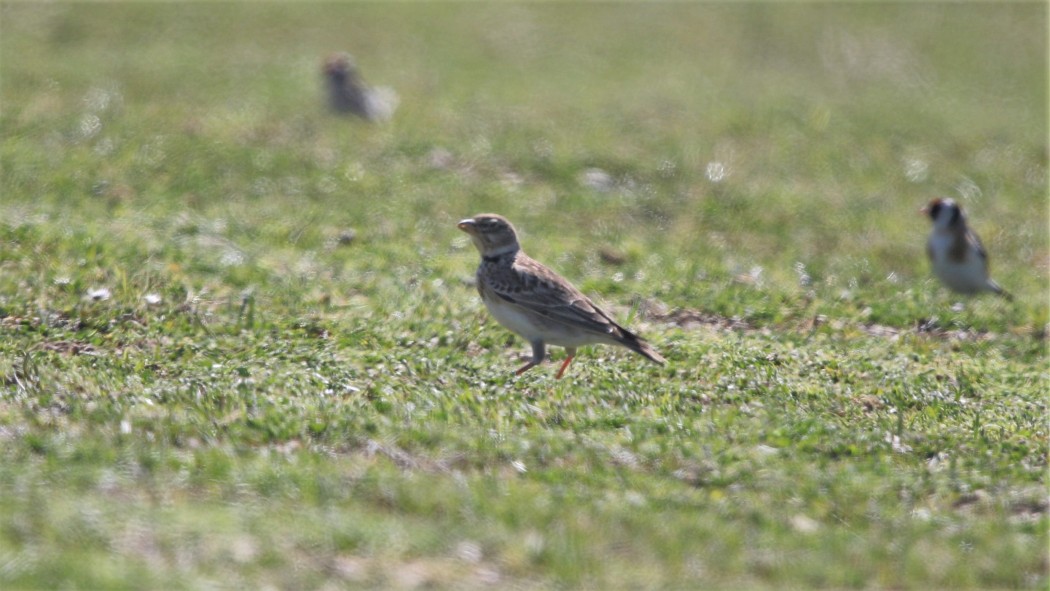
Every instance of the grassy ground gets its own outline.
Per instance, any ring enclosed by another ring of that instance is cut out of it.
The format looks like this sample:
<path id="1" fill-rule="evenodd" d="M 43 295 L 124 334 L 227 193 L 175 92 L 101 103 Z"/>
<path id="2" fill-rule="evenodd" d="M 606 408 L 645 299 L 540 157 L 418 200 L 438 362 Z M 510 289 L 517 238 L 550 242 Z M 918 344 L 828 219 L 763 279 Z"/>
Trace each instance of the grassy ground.
<path id="1" fill-rule="evenodd" d="M 905 589 L 1045 588 L 1048 583 L 1047 452 L 1047 6 L 1036 3 L 940 5 L 624 4 L 7 4 L 0 5 L 0 165 L 0 584 L 4 589 L 397 588 L 882 588 Z M 650 339 L 670 362 L 661 369 L 621 349 L 585 348 L 565 379 L 555 382 L 551 364 L 513 378 L 526 345 L 488 319 L 470 283 L 478 256 L 454 222 L 486 210 L 515 220 L 527 251 L 566 275 Z M 991 253 L 994 275 L 1017 299 L 959 299 L 932 281 L 922 251 L 928 223 L 915 210 L 938 194 L 961 200 Z M 317 79 L 323 55 L 352 50 L 368 81 L 397 88 L 402 106 L 388 125 L 372 126 L 326 113 Z"/>

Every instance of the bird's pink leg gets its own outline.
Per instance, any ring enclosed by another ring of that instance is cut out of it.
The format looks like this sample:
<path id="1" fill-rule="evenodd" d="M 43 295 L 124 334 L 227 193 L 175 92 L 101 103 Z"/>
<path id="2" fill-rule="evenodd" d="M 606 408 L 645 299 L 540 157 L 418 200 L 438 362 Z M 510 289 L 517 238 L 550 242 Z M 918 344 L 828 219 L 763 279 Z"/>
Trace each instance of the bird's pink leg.
<path id="1" fill-rule="evenodd" d="M 576 353 L 572 352 L 568 356 L 563 363 L 560 368 L 556 375 L 556 379 L 560 379 L 563 375 L 566 369 L 574 358 Z"/>

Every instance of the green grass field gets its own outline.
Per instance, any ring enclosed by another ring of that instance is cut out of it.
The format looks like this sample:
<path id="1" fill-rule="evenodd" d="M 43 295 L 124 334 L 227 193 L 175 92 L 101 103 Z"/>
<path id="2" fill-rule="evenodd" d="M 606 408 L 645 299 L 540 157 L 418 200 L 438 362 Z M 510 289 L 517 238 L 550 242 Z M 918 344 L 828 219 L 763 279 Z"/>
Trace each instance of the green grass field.
<path id="1" fill-rule="evenodd" d="M 86 4 L 0 3 L 0 589 L 1005 589 L 1046 589 L 1048 577 L 1048 73 L 1046 4 L 640 4 L 384 3 Z M 554 363 L 514 377 L 528 345 L 489 319 L 472 285 L 478 255 L 455 221 L 488 210 L 515 221 L 527 252 L 555 268 L 653 343 L 670 362 L 660 368 L 622 349 L 585 347 L 564 380 L 554 381 Z M 1017 299 L 959 298 L 935 283 L 923 254 L 929 222 L 916 211 L 935 195 L 959 199 L 990 253 L 994 275 Z M 369 83 L 396 88 L 402 103 L 392 122 L 376 126 L 327 113 L 320 83 L 323 56 L 351 50 Z"/>

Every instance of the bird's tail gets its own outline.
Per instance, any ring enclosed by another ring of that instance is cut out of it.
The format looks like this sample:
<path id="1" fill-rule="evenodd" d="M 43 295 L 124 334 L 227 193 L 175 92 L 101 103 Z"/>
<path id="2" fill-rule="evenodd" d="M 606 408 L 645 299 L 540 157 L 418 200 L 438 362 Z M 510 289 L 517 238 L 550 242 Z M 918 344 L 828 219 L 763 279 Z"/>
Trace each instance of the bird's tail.
<path id="1" fill-rule="evenodd" d="M 664 365 L 666 361 L 647 341 L 635 334 L 621 327 L 620 326 L 622 339 L 620 341 L 623 345 L 653 362 L 660 365 Z"/>
<path id="2" fill-rule="evenodd" d="M 1008 301 L 1013 301 L 1013 296 L 999 285 L 998 283 L 993 280 L 989 278 L 987 282 L 989 289 L 998 295 L 1004 298 Z"/>

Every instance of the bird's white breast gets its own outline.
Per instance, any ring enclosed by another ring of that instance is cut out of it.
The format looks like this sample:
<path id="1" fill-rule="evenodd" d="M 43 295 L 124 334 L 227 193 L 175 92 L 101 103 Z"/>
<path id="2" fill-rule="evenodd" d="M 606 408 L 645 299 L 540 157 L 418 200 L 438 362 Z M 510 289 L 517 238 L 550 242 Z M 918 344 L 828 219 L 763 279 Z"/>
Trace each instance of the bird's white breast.
<path id="1" fill-rule="evenodd" d="M 932 264 L 935 275 L 947 286 L 951 289 L 962 293 L 972 293 L 989 289 L 986 262 L 967 244 L 966 256 L 960 261 L 953 260 L 949 255 L 956 237 L 950 233 L 934 232 L 929 239 L 929 248 L 932 259 Z"/>
<path id="2" fill-rule="evenodd" d="M 541 341 L 549 345 L 565 347 L 576 347 L 588 344 L 601 343 L 617 343 L 612 337 L 583 329 L 542 317 L 523 308 L 505 301 L 497 296 L 482 297 L 487 308 L 500 324 L 530 342 Z"/>
<path id="3" fill-rule="evenodd" d="M 540 329 L 529 315 L 520 308 L 502 300 L 497 296 L 483 297 L 484 304 L 500 324 L 530 341 L 541 340 Z"/>

